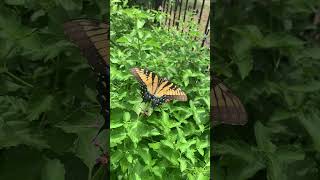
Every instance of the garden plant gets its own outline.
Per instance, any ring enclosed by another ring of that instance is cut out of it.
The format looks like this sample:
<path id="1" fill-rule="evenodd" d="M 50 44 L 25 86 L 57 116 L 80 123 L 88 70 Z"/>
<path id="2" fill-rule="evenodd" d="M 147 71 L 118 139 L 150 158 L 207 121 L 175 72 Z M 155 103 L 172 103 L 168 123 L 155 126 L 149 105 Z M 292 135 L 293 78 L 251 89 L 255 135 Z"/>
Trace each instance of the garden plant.
<path id="1" fill-rule="evenodd" d="M 164 21 L 164 14 L 155 11 L 145 10 L 133 7 L 127 7 L 125 3 L 118 1 L 112 1 L 110 15 L 111 35 L 110 62 L 111 86 L 110 92 L 111 98 L 111 130 L 110 135 L 111 179 L 121 178 L 126 179 L 209 179 L 210 160 L 209 141 L 209 114 L 210 100 L 209 93 L 210 89 L 209 84 L 210 80 L 208 68 L 209 62 L 209 49 L 201 45 L 195 38 L 201 38 L 195 26 L 191 29 L 189 34 L 182 33 L 175 28 L 169 29 L 164 26 L 158 26 Z M 132 67 L 146 68 L 162 77 L 166 77 L 184 91 L 188 97 L 188 102 L 181 102 L 177 101 L 166 103 L 153 109 L 150 114 L 145 115 L 146 104 L 142 102 L 142 98 L 140 94 L 139 83 L 130 72 Z"/>

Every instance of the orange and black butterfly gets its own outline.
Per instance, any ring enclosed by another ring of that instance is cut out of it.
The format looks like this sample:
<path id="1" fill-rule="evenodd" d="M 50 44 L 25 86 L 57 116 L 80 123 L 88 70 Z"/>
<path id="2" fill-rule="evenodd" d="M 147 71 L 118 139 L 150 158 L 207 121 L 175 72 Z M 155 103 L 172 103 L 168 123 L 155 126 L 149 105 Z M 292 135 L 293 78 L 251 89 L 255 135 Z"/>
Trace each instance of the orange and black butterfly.
<path id="1" fill-rule="evenodd" d="M 83 54 L 87 59 L 89 64 L 97 75 L 98 80 L 97 89 L 99 94 L 97 98 L 101 105 L 101 111 L 105 119 L 105 123 L 101 129 L 99 130 L 98 134 L 104 129 L 109 129 L 109 111 L 110 107 L 109 100 L 110 95 L 109 92 L 109 81 L 110 83 L 109 74 L 109 26 L 107 22 L 100 22 L 96 20 L 86 19 L 77 19 L 64 23 L 64 30 L 66 35 L 70 38 L 72 42 L 78 46 Z"/>
<path id="2" fill-rule="evenodd" d="M 151 101 L 152 105 L 153 108 L 162 104 L 169 101 L 174 100 L 183 101 L 187 101 L 187 97 L 185 93 L 178 87 L 166 79 L 165 78 L 161 78 L 156 74 L 146 69 L 135 68 L 131 68 L 131 72 L 139 82 L 140 84 L 141 90 L 141 94 L 143 98 L 143 101 L 146 102 Z"/>
<path id="3" fill-rule="evenodd" d="M 211 94 L 211 117 L 213 121 L 213 124 L 217 124 L 221 123 L 235 125 L 243 125 L 247 123 L 247 114 L 244 107 L 239 98 L 232 93 L 220 80 L 216 78 L 212 78 L 211 81 L 212 85 Z"/>

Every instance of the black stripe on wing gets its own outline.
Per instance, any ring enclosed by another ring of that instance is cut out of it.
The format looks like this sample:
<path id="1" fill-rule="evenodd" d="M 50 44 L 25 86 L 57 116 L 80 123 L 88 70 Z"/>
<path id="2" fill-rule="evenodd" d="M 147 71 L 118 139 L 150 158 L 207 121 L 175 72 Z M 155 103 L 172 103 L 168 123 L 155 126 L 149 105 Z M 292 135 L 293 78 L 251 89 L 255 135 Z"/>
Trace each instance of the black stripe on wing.
<path id="1" fill-rule="evenodd" d="M 221 123 L 235 125 L 243 125 L 247 123 L 247 114 L 244 107 L 239 98 L 232 93 L 219 79 L 215 78 L 212 79 L 213 86 L 211 92 L 211 104 L 212 104 L 211 108 L 211 112 L 212 120 L 214 124 Z"/>
<path id="2" fill-rule="evenodd" d="M 98 73 L 104 74 L 106 71 L 106 66 L 109 66 L 109 27 L 106 23 L 102 23 L 95 20 L 81 19 L 77 19 L 64 23 L 64 27 L 65 33 L 71 40 L 74 43 L 81 49 L 81 51 L 87 59 L 91 67 L 93 67 L 94 71 Z"/>

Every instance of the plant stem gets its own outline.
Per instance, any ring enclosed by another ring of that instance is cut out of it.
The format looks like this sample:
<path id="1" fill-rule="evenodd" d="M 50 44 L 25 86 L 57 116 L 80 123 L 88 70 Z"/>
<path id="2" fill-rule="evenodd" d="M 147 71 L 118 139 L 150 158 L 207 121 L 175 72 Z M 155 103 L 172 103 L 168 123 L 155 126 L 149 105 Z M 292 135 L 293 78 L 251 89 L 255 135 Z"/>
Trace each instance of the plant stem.
<path id="1" fill-rule="evenodd" d="M 8 74 L 7 75 L 14 79 L 27 86 L 31 88 L 33 88 L 33 84 L 32 86 L 31 84 L 26 82 L 13 74 L 8 71 L 4 73 Z"/>

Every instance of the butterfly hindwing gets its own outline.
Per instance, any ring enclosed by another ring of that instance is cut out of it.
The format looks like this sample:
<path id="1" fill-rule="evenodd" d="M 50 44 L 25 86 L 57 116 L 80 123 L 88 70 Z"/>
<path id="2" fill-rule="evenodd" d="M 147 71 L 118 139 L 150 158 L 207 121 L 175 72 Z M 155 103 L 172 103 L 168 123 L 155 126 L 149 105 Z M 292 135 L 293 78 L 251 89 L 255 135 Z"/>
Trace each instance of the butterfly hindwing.
<path id="1" fill-rule="evenodd" d="M 211 92 L 211 102 L 212 106 L 211 110 L 211 114 L 214 123 L 222 123 L 236 125 L 243 125 L 247 123 L 247 114 L 244 107 L 239 98 L 232 93 L 221 81 L 216 78 L 212 78 L 213 86 Z"/>
<path id="2" fill-rule="evenodd" d="M 141 87 L 141 92 L 143 99 L 143 101 L 150 101 L 152 102 L 152 106 L 155 107 L 160 105 L 165 102 L 172 100 L 187 101 L 187 97 L 185 93 L 179 88 L 172 83 L 165 79 L 160 78 L 159 76 L 152 72 L 145 69 L 135 68 L 131 68 L 131 72 L 136 78 L 139 82 Z"/>

